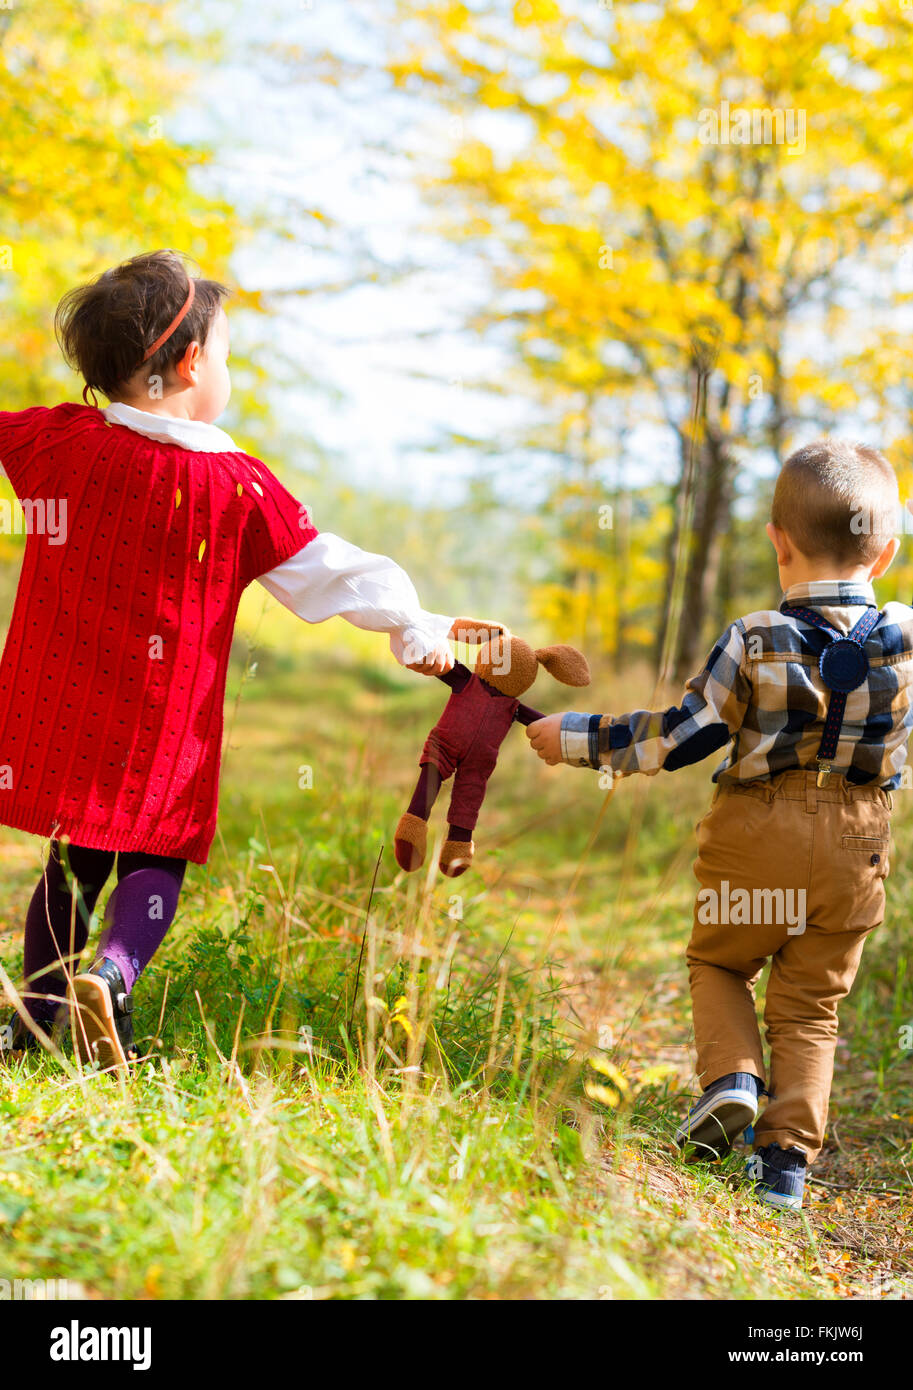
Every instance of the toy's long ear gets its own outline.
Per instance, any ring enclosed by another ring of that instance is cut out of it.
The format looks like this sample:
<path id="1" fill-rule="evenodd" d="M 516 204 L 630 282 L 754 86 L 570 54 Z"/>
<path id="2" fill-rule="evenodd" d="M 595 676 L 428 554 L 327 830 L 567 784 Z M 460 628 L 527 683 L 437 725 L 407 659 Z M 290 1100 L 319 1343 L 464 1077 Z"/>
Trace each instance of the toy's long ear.
<path id="1" fill-rule="evenodd" d="M 508 630 L 504 625 L 494 621 L 460 617 L 455 619 L 448 635 L 451 640 L 476 645 L 483 643 L 498 635 L 507 635 Z"/>
<path id="2" fill-rule="evenodd" d="M 572 646 L 560 644 L 536 650 L 535 654 L 538 661 L 557 681 L 570 686 L 587 686 L 591 680 L 590 670 L 585 656 Z"/>

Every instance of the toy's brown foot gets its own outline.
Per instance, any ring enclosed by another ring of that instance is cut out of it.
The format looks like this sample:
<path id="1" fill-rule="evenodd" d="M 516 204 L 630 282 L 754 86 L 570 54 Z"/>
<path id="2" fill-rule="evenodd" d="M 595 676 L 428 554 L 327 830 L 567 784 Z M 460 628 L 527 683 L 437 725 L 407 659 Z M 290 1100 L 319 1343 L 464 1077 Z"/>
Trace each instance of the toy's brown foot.
<path id="1" fill-rule="evenodd" d="M 471 864 L 474 854 L 474 841 L 459 841 L 447 839 L 443 844 L 440 855 L 439 864 L 440 871 L 447 876 L 454 878 L 465 872 Z"/>
<path id="2" fill-rule="evenodd" d="M 401 816 L 395 833 L 394 844 L 395 857 L 400 867 L 409 873 L 421 867 L 425 857 L 427 837 L 427 822 L 408 811 Z"/>

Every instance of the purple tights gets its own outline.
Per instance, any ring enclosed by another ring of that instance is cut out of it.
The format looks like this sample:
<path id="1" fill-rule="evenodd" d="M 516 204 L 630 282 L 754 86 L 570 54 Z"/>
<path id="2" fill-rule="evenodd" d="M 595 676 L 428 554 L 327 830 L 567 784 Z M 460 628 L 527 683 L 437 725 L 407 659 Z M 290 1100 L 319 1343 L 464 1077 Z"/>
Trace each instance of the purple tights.
<path id="1" fill-rule="evenodd" d="M 26 917 L 24 973 L 26 982 L 24 999 L 31 1014 L 40 1024 L 50 1023 L 67 989 L 63 966 L 69 974 L 75 971 L 87 941 L 90 917 L 115 861 L 115 851 L 87 849 L 70 843 L 63 850 L 58 841 L 51 841 L 49 861 L 32 897 Z M 117 854 L 117 885 L 109 898 L 97 954 L 111 959 L 122 973 L 128 992 L 157 949 L 174 917 L 186 867 L 186 860 L 137 852 Z M 69 861 L 69 873 L 65 870 L 64 859 Z"/>

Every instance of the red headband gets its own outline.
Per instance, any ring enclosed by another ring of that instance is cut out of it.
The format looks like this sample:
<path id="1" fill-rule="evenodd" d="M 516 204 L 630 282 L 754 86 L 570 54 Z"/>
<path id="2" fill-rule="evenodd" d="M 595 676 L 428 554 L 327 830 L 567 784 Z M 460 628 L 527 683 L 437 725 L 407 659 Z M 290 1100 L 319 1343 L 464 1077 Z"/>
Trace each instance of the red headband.
<path id="1" fill-rule="evenodd" d="M 159 349 L 174 333 L 189 311 L 193 303 L 195 295 L 195 283 L 193 279 L 188 277 L 189 290 L 184 304 L 169 326 L 161 335 L 145 352 L 142 361 L 145 362 L 155 354 Z"/>

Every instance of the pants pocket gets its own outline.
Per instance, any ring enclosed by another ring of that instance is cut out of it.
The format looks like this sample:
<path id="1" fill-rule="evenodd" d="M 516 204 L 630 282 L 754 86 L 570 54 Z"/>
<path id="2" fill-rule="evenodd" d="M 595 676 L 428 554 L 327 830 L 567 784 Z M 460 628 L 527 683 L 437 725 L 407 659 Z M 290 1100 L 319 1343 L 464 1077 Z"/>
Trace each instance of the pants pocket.
<path id="1" fill-rule="evenodd" d="M 877 870 L 877 878 L 886 879 L 890 869 L 890 836 L 875 836 L 844 834 L 842 838 L 842 849 L 854 857 L 859 856 L 859 870 L 863 869 L 867 857 L 869 866 Z"/>
<path id="2" fill-rule="evenodd" d="M 866 930 L 883 922 L 885 910 L 885 881 L 889 874 L 891 840 L 889 824 L 884 824 L 879 816 L 873 823 L 857 825 L 839 838 L 840 849 L 835 851 L 830 888 L 830 894 L 838 905 L 837 916 L 843 919 L 843 928 Z"/>

